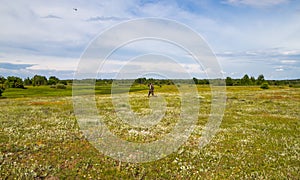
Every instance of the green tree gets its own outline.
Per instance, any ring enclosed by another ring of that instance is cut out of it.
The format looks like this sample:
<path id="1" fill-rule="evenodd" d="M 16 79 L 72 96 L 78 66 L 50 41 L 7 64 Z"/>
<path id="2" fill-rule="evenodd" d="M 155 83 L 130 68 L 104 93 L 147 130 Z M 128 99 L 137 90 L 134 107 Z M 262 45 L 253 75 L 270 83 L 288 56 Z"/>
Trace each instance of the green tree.
<path id="1" fill-rule="evenodd" d="M 258 76 L 256 83 L 257 85 L 261 85 L 264 81 L 265 82 L 264 76 L 262 74 Z"/>
<path id="2" fill-rule="evenodd" d="M 60 80 L 59 83 L 65 85 L 69 84 L 68 83 L 67 80 Z"/>
<path id="3" fill-rule="evenodd" d="M 13 76 L 8 76 L 6 81 L 5 82 L 5 87 L 10 88 L 24 88 L 23 81 L 21 78 Z"/>
<path id="4" fill-rule="evenodd" d="M 1 86 L 0 88 L 4 89 L 4 84 L 6 80 L 6 78 L 2 76 L 0 76 L 0 80 Z"/>
<path id="5" fill-rule="evenodd" d="M 15 88 L 24 88 L 23 80 L 21 78 L 17 78 L 17 80 L 15 84 Z"/>
<path id="6" fill-rule="evenodd" d="M 4 84 L 6 80 L 6 78 L 2 76 L 0 76 L 0 81 L 1 85 L 0 90 L 0 96 L 2 96 L 3 91 L 4 93 L 5 87 L 4 89 Z"/>
<path id="7" fill-rule="evenodd" d="M 0 87 L 0 96 L 1 98 L 3 91 L 4 93 L 4 88 Z"/>
<path id="8" fill-rule="evenodd" d="M 250 84 L 250 80 L 248 75 L 246 73 L 241 80 L 241 85 L 249 85 Z"/>
<path id="9" fill-rule="evenodd" d="M 208 84 L 209 84 L 209 80 L 207 79 L 200 79 L 202 80 L 198 80 L 198 84 L 203 84 L 201 85 Z"/>
<path id="10" fill-rule="evenodd" d="M 24 85 L 28 85 L 26 86 L 31 85 L 32 85 L 32 81 L 28 76 L 25 80 L 24 78 Z"/>
<path id="11" fill-rule="evenodd" d="M 135 80 L 135 83 L 140 84 L 145 84 L 147 80 L 145 79 L 147 78 L 139 78 Z"/>
<path id="12" fill-rule="evenodd" d="M 199 84 L 198 79 L 194 77 L 193 76 L 193 80 L 195 84 Z"/>
<path id="13" fill-rule="evenodd" d="M 225 81 L 226 82 L 226 86 L 233 86 L 233 81 L 231 77 L 227 77 Z"/>
<path id="14" fill-rule="evenodd" d="M 50 76 L 48 82 L 49 85 L 57 85 L 55 84 L 59 83 L 60 80 L 56 77 L 54 76 Z"/>
<path id="15" fill-rule="evenodd" d="M 251 76 L 250 81 L 251 85 L 255 85 L 255 83 L 256 81 L 254 76 Z"/>
<path id="16" fill-rule="evenodd" d="M 170 85 L 175 83 L 171 80 L 169 79 L 168 79 L 164 79 L 160 80 L 160 85 Z"/>
<path id="17" fill-rule="evenodd" d="M 34 86 L 47 85 L 47 78 L 44 76 L 39 75 L 35 75 L 32 79 L 32 83 Z"/>

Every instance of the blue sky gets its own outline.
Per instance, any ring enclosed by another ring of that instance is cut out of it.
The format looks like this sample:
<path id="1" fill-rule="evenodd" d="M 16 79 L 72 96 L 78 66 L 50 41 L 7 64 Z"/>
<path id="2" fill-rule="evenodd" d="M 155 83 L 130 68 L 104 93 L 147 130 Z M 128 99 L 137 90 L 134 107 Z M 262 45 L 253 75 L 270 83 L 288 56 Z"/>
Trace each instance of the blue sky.
<path id="1" fill-rule="evenodd" d="M 91 0 L 86 1 L 72 0 L 64 1 L 58 0 L 46 1 L 30 0 L 32 1 L 18 0 L 13 1 L 3 0 L 0 7 L 0 21 L 2 25 L 0 31 L 0 75 L 6 76 L 13 75 L 25 78 L 39 74 L 47 76 L 55 75 L 60 78 L 73 78 L 73 73 L 76 69 L 81 56 L 90 43 L 102 32 L 119 23 L 138 18 L 153 17 L 170 19 L 180 22 L 194 30 L 204 39 L 215 54 L 222 68 L 224 76 L 239 78 L 246 74 L 256 77 L 260 74 L 264 74 L 266 79 L 289 79 L 300 78 L 300 1 L 294 0 L 196 0 L 177 1 L 165 0 L 160 1 L 152 0 L 105 1 Z M 124 63 L 125 54 L 120 51 L 106 66 L 104 77 L 110 77 L 117 72 Z M 204 73 L 197 72 L 200 68 L 193 68 L 193 64 L 182 59 L 181 65 L 193 69 L 193 75 L 201 78 Z"/>

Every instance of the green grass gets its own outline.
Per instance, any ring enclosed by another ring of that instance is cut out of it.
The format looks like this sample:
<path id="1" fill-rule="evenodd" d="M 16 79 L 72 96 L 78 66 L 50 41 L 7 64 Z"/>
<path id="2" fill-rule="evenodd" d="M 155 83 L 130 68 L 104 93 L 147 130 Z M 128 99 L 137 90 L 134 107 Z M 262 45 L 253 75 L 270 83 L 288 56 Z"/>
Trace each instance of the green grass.
<path id="1" fill-rule="evenodd" d="M 299 139 L 300 125 L 300 93 L 299 88 L 269 86 L 269 90 L 263 90 L 256 86 L 250 87 L 227 87 L 227 101 L 225 114 L 219 131 L 210 143 L 202 149 L 198 148 L 199 138 L 210 113 L 211 95 L 209 86 L 198 86 L 200 101 L 200 113 L 196 128 L 186 143 L 175 152 L 165 158 L 152 162 L 138 164 L 121 162 L 105 156 L 91 145 L 80 132 L 74 113 L 72 103 L 72 92 L 69 86 L 65 89 L 54 89 L 47 86 L 41 87 L 28 87 L 28 89 L 7 89 L 3 94 L 4 98 L 0 99 L 0 177 L 4 179 L 32 179 L 37 178 L 102 179 L 299 179 L 300 165 L 299 157 L 300 149 Z M 135 129 L 119 121 L 116 116 L 111 102 L 110 87 L 96 87 L 96 97 L 99 113 L 107 116 L 106 122 L 113 133 L 126 140 L 138 142 L 149 142 L 160 138 L 169 132 L 177 121 L 180 108 L 180 99 L 176 86 L 168 86 L 156 87 L 156 95 L 165 97 L 167 104 L 167 112 L 160 125 L 147 129 L 147 134 L 140 133 Z M 146 86 L 131 87 L 130 99 L 129 103 L 136 113 L 147 114 L 149 109 Z"/>
<path id="2" fill-rule="evenodd" d="M 57 97 L 72 96 L 72 87 L 73 86 L 70 85 L 66 86 L 66 89 L 60 89 L 52 88 L 49 86 L 26 86 L 25 89 L 15 88 L 9 88 L 4 91 L 1 98 L 14 98 L 35 97 Z M 103 85 L 101 86 L 97 86 L 93 89 L 95 89 L 95 94 L 110 94 L 111 92 L 111 86 L 109 85 Z M 140 91 L 143 90 L 147 89 L 147 86 L 143 85 L 135 85 L 137 86 L 133 86 L 130 88 L 130 92 Z M 90 86 L 81 86 L 79 87 L 81 95 L 82 94 L 89 93 L 91 88 Z M 120 87 L 116 89 L 121 93 L 127 91 L 127 89 Z"/>
<path id="3" fill-rule="evenodd" d="M 34 86 L 36 87 L 30 86 L 26 86 L 25 89 L 15 88 L 10 88 L 6 89 L 2 95 L 5 98 L 15 98 L 34 97 L 44 97 L 63 96 L 71 96 L 72 94 L 72 90 L 71 86 L 67 86 L 67 88 L 66 89 L 62 89 L 50 88 L 50 86 Z"/>

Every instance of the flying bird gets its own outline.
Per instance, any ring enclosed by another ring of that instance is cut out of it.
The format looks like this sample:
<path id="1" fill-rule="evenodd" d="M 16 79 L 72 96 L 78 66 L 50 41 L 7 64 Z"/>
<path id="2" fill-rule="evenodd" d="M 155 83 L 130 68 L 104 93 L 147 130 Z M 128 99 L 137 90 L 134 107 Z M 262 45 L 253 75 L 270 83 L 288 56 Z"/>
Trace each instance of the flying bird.
<path id="1" fill-rule="evenodd" d="M 75 11 L 79 10 L 77 8 L 73 8 L 74 12 Z"/>

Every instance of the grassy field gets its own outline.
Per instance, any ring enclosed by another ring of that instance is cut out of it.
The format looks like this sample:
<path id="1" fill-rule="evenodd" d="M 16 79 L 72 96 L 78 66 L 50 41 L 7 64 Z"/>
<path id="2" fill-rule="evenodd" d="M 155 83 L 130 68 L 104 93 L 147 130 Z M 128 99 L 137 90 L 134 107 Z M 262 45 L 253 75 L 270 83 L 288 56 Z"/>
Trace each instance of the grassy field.
<path id="1" fill-rule="evenodd" d="M 218 132 L 211 142 L 203 148 L 199 149 L 198 145 L 202 130 L 210 115 L 211 95 L 209 86 L 198 86 L 200 101 L 200 112 L 196 128 L 186 143 L 175 152 L 165 158 L 153 162 L 143 163 L 130 163 L 120 162 L 104 155 L 91 145 L 85 138 L 79 129 L 73 109 L 71 87 L 64 89 L 55 89 L 46 86 L 42 87 L 28 87 L 28 89 L 6 89 L 0 102 L 0 179 L 66 179 L 82 178 L 93 179 L 300 179 L 300 89 L 288 87 L 271 87 L 267 90 L 263 90 L 258 87 L 227 87 L 227 96 L 226 109 L 222 123 Z M 160 138 L 171 130 L 175 123 L 180 111 L 180 98 L 174 85 L 156 87 L 156 95 L 165 97 L 167 104 L 167 110 L 163 122 L 158 126 L 140 131 L 120 122 L 115 115 L 111 102 L 111 98 L 108 87 L 96 87 L 96 97 L 99 113 L 108 117 L 106 122 L 113 133 L 128 141 L 143 142 L 153 141 Z M 143 115 L 149 113 L 149 106 L 146 87 L 138 86 L 132 88 L 130 95 L 130 104 L 135 112 Z"/>

